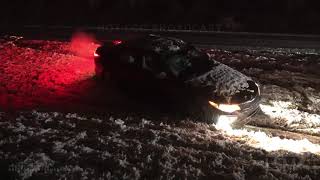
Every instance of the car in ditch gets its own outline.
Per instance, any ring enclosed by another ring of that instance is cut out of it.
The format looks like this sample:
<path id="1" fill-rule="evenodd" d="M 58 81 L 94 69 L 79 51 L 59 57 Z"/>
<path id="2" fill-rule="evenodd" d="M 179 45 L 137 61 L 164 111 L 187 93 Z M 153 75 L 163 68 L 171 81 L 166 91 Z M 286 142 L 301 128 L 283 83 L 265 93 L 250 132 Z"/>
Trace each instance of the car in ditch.
<path id="1" fill-rule="evenodd" d="M 166 108 L 175 112 L 180 112 L 184 115 L 193 119 L 215 124 L 229 124 L 236 127 L 242 126 L 247 123 L 252 115 L 259 111 L 260 95 L 260 89 L 259 84 L 249 77 L 236 70 L 213 59 L 209 54 L 182 40 L 176 38 L 153 35 L 148 35 L 128 40 L 117 40 L 104 44 L 96 49 L 94 55 L 95 69 L 97 77 L 114 82 L 119 87 L 126 92 L 132 94 L 141 99 L 148 99 L 151 106 L 159 106 L 159 108 Z"/>

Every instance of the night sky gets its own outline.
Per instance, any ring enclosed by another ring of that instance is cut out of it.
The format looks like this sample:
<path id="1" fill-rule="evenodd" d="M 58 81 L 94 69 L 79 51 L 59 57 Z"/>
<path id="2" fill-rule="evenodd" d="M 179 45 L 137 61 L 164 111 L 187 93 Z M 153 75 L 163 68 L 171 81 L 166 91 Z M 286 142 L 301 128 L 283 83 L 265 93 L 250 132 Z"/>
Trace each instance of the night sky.
<path id="1" fill-rule="evenodd" d="M 63 0 L 48 1 L 42 0 L 5 0 L 0 7 L 0 26 L 7 26 L 33 24 L 50 25 L 70 25 L 74 26 L 81 25 L 88 25 L 125 24 L 219 24 L 223 26 L 222 30 L 231 31 L 264 32 L 289 33 L 305 33 L 320 34 L 320 4 L 318 0 L 235 0 L 199 0 L 195 1 L 189 0 L 160 0 L 156 1 L 144 0 L 71 0 L 67 1 Z"/>

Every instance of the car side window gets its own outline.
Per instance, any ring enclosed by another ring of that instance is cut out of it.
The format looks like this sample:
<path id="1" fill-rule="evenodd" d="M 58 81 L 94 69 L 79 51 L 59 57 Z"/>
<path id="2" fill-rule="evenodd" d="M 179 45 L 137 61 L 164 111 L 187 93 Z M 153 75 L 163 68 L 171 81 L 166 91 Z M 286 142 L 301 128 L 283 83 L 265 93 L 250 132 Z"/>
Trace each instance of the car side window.
<path id="1" fill-rule="evenodd" d="M 182 72 L 186 70 L 190 67 L 192 66 L 192 65 L 189 58 L 186 56 L 181 55 L 177 54 L 170 57 L 167 62 L 168 64 L 169 69 L 169 73 L 173 74 L 176 77 L 178 77 L 181 73 Z"/>

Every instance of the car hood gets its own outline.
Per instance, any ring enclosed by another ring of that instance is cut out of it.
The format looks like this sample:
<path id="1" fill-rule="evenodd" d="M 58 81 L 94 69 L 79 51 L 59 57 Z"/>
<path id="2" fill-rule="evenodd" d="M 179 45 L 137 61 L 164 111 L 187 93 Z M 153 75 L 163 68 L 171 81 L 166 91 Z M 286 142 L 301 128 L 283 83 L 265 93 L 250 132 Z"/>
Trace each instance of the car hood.
<path id="1" fill-rule="evenodd" d="M 211 70 L 200 75 L 192 78 L 186 81 L 186 83 L 194 87 L 206 89 L 209 93 L 210 98 L 214 99 L 218 99 L 221 101 L 228 103 L 232 103 L 232 97 L 241 92 L 246 91 L 249 87 L 248 81 L 253 81 L 248 77 L 236 70 L 235 70 L 228 66 L 218 62 L 215 62 L 211 69 Z"/>

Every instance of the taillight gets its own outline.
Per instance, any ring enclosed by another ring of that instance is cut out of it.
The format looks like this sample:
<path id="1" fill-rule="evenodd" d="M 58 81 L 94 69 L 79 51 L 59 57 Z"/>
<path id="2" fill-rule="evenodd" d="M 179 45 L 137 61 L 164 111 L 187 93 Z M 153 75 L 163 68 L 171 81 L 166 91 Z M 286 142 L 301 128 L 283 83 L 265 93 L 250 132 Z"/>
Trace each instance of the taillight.
<path id="1" fill-rule="evenodd" d="M 114 40 L 111 42 L 115 45 L 118 45 L 122 43 L 122 41 L 120 40 Z"/>
<path id="2" fill-rule="evenodd" d="M 100 57 L 99 53 L 98 55 L 97 53 L 98 52 L 94 52 L 94 57 Z"/>

